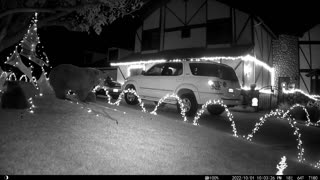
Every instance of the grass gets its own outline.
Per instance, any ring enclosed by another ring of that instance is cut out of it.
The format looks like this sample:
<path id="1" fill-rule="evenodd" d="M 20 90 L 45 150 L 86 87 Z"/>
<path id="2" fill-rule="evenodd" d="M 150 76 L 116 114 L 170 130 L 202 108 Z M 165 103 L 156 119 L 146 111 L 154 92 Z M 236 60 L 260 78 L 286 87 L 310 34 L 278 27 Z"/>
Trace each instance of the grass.
<path id="1" fill-rule="evenodd" d="M 276 174 L 276 166 L 282 156 L 275 151 L 271 151 L 260 145 L 236 138 L 231 135 L 202 126 L 198 127 L 179 121 L 173 121 L 160 116 L 155 116 L 137 111 L 136 113 L 125 114 L 120 111 L 115 111 L 96 104 L 88 104 L 83 108 L 79 105 L 49 97 L 35 98 L 36 109 L 34 114 L 25 113 L 21 119 L 19 110 L 0 110 L 0 174 L 126 174 L 181 174 L 185 175 L 192 174 Z M 289 168 L 284 172 L 289 174 L 314 173 L 319 172 L 289 160 Z M 93 113 L 87 113 L 88 108 L 92 108 Z M 116 119 L 119 123 L 117 124 L 108 117 Z M 94 113 L 99 113 L 99 118 Z"/>

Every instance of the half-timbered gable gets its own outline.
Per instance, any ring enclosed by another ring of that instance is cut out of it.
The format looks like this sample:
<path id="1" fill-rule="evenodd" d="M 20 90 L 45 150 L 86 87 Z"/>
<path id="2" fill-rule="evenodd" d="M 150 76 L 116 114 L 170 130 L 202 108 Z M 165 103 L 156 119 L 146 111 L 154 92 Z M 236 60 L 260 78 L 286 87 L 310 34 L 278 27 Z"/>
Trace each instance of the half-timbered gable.
<path id="1" fill-rule="evenodd" d="M 221 56 L 222 57 L 236 57 L 245 56 L 249 54 L 267 65 L 272 66 L 272 54 L 271 43 L 274 35 L 259 18 L 214 0 L 171 0 L 167 1 L 162 1 L 161 5 L 155 9 L 144 18 L 140 26 L 136 31 L 134 54 L 114 62 L 113 65 L 119 63 L 128 62 L 138 68 L 145 69 L 149 67 L 146 63 L 142 64 L 140 62 L 153 62 L 149 60 L 165 59 L 163 60 L 180 59 L 184 59 Z M 241 85 L 248 88 L 251 84 L 256 84 L 258 89 L 270 86 L 272 82 L 270 73 L 270 69 L 267 69 L 259 63 L 244 60 L 240 58 L 233 60 L 225 60 L 222 58 L 219 62 L 227 64 L 235 69 Z M 125 65 L 123 71 L 128 72 L 129 65 Z M 132 63 L 137 61 L 137 64 Z"/>
<path id="2" fill-rule="evenodd" d="M 320 85 L 319 76 L 318 78 L 320 71 L 320 62 L 319 57 L 320 59 L 320 25 L 318 25 L 306 32 L 304 34 L 299 40 L 299 57 L 300 75 L 299 73 L 300 79 L 300 89 L 301 89 L 306 92 L 313 94 L 319 94 L 320 92 Z"/>

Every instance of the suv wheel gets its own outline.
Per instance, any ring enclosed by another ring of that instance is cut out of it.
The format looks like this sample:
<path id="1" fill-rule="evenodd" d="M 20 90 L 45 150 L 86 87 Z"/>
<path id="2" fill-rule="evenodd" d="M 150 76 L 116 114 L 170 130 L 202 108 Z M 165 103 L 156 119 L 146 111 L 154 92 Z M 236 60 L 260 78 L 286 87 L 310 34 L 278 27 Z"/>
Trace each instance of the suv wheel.
<path id="1" fill-rule="evenodd" d="M 225 108 L 219 105 L 209 105 L 208 104 L 207 109 L 211 115 L 218 115 L 222 114 L 225 110 Z"/>
<path id="2" fill-rule="evenodd" d="M 182 94 L 180 97 L 182 101 L 182 102 L 184 105 L 185 111 L 185 115 L 189 117 L 192 116 L 194 116 L 196 114 L 198 107 L 198 106 L 195 96 L 192 94 Z M 177 107 L 179 112 L 181 112 L 180 106 L 178 102 L 177 104 Z"/>
<path id="3" fill-rule="evenodd" d="M 135 105 L 139 103 L 138 99 L 133 93 L 127 92 L 129 93 L 125 93 L 125 100 L 127 104 L 131 105 Z M 126 89 L 131 89 L 136 90 L 134 86 L 132 85 L 127 86 L 125 89 L 128 90 Z"/>

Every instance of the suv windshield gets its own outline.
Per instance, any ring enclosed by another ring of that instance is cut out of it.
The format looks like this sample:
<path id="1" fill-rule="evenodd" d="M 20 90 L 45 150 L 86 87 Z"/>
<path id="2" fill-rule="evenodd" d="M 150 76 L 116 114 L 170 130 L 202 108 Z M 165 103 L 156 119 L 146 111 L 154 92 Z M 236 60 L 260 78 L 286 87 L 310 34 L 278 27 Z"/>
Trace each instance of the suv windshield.
<path id="1" fill-rule="evenodd" d="M 192 74 L 196 76 L 204 76 L 217 77 L 224 80 L 237 81 L 238 81 L 238 79 L 234 71 L 231 67 L 227 67 L 222 65 L 217 64 L 205 63 L 189 63 Z"/>

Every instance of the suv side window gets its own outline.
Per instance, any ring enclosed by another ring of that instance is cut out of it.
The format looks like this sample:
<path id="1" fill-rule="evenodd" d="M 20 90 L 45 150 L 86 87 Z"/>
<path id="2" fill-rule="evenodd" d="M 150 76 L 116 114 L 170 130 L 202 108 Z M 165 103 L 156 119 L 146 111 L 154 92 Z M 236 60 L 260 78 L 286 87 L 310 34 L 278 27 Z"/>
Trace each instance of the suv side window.
<path id="1" fill-rule="evenodd" d="M 164 67 L 165 64 L 163 63 L 159 64 L 157 64 L 151 67 L 145 74 L 145 75 L 152 76 L 160 76 Z"/>
<path id="2" fill-rule="evenodd" d="M 183 68 L 182 63 L 166 63 L 163 70 L 161 74 L 163 75 L 161 76 L 177 76 L 182 74 L 182 70 Z"/>
<path id="3" fill-rule="evenodd" d="M 190 68 L 193 75 L 198 76 L 202 76 L 217 77 L 223 79 L 223 80 L 238 81 L 238 79 L 235 72 L 231 67 L 227 67 L 222 65 L 217 64 L 201 63 L 189 63 Z"/>

